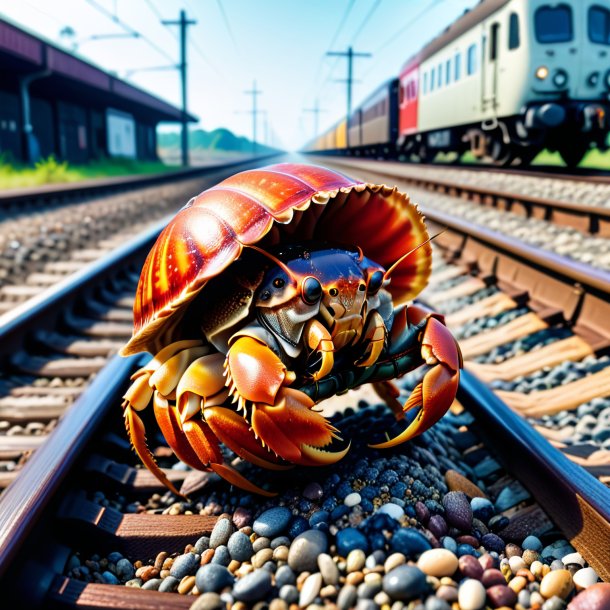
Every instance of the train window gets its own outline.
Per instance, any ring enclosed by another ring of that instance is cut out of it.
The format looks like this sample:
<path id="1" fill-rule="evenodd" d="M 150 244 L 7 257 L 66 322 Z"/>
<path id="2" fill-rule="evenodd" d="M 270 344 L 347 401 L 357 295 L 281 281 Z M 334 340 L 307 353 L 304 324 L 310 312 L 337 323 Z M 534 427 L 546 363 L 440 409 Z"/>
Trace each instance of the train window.
<path id="1" fill-rule="evenodd" d="M 423 76 L 423 94 L 427 94 L 428 90 L 428 74 L 426 71 Z"/>
<path id="2" fill-rule="evenodd" d="M 588 13 L 588 32 L 589 38 L 592 42 L 606 45 L 610 45 L 610 11 L 606 8 L 596 5 L 590 7 Z"/>
<path id="3" fill-rule="evenodd" d="M 455 56 L 454 69 L 454 80 L 457 81 L 461 78 L 461 55 L 458 51 Z"/>
<path id="4" fill-rule="evenodd" d="M 443 75 L 442 64 L 440 63 L 439 62 L 437 74 L 438 79 L 438 83 L 437 84 L 440 89 L 443 84 Z"/>
<path id="5" fill-rule="evenodd" d="M 475 73 L 477 69 L 477 47 L 476 43 L 468 46 L 467 57 L 467 74 L 471 75 Z"/>
<path id="6" fill-rule="evenodd" d="M 430 73 L 430 92 L 434 91 L 436 82 L 435 80 L 436 76 L 436 71 L 434 67 L 432 67 Z"/>
<path id="7" fill-rule="evenodd" d="M 560 4 L 556 6 L 544 5 L 537 9 L 534 15 L 535 29 L 536 38 L 539 43 L 554 43 L 567 42 L 573 40 L 572 12 L 571 7 L 566 4 Z"/>
<path id="8" fill-rule="evenodd" d="M 509 20 L 508 45 L 508 49 L 511 50 L 518 48 L 520 44 L 519 17 L 517 13 L 511 13 Z"/>
<path id="9" fill-rule="evenodd" d="M 499 24 L 495 23 L 490 26 L 489 45 L 489 61 L 495 61 L 497 58 L 497 50 L 498 34 Z"/>
<path id="10" fill-rule="evenodd" d="M 446 60 L 446 71 L 445 80 L 446 84 L 450 84 L 451 80 L 451 59 Z"/>

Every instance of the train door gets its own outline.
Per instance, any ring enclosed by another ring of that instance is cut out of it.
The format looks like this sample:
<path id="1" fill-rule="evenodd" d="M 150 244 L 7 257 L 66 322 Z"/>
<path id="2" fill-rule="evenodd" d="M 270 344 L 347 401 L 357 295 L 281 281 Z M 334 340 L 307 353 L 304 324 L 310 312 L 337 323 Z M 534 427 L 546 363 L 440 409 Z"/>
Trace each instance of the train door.
<path id="1" fill-rule="evenodd" d="M 482 111 L 484 116 L 490 118 L 496 116 L 498 105 L 498 78 L 499 64 L 500 42 L 500 23 L 496 21 L 485 23 L 483 34 L 482 55 L 482 74 L 481 78 L 482 84 Z"/>

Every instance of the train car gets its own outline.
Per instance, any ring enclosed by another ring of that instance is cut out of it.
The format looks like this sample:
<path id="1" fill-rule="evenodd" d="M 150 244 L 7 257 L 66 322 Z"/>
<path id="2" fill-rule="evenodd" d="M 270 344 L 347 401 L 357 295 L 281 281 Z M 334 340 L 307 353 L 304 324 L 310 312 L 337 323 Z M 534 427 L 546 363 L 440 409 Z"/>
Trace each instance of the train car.
<path id="1" fill-rule="evenodd" d="M 610 51 L 610 0 L 563 0 L 559 3 L 546 0 L 485 0 L 456 21 L 406 64 L 400 74 L 400 131 L 398 141 L 401 151 L 415 154 L 424 161 L 440 151 L 473 152 L 477 158 L 489 158 L 500 165 L 518 159 L 525 165 L 544 147 L 558 151 L 569 166 L 577 165 L 592 144 L 606 150 L 610 86 L 608 55 Z M 415 97 L 404 87 L 417 81 Z"/>
<path id="2" fill-rule="evenodd" d="M 398 90 L 399 80 L 395 78 L 385 82 L 366 99 L 350 116 L 349 142 L 350 153 L 386 158 L 394 156 L 395 146 L 398 133 Z"/>
<path id="3" fill-rule="evenodd" d="M 339 152 L 344 151 L 347 147 L 347 120 L 343 118 L 337 125 L 334 131 L 334 138 L 335 150 Z"/>

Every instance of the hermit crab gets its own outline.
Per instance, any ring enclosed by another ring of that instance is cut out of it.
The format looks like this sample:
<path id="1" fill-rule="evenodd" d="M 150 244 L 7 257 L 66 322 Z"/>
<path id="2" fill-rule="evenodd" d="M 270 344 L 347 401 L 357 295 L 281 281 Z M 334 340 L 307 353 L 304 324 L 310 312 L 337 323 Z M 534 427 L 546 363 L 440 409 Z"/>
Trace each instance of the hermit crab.
<path id="1" fill-rule="evenodd" d="M 282 469 L 292 465 L 328 465 L 342 458 L 349 448 L 315 405 L 327 398 L 369 382 L 401 420 L 407 412 L 416 414 L 400 435 L 372 447 L 390 448 L 425 431 L 445 413 L 455 397 L 462 363 L 459 347 L 445 326 L 441 316 L 409 303 L 426 285 L 431 271 L 431 248 L 423 217 L 413 203 L 395 188 L 364 183 L 316 165 L 280 164 L 236 174 L 190 200 L 164 229 L 144 264 L 134 301 L 134 335 L 121 352 L 125 356 L 148 350 L 154 357 L 132 377 L 133 382 L 123 398 L 124 417 L 131 442 L 144 464 L 169 488 L 176 492 L 146 445 L 144 424 L 138 413 L 151 403 L 162 434 L 178 458 L 195 469 L 214 471 L 229 482 L 248 491 L 269 495 L 223 459 L 220 442 L 245 460 L 268 469 Z M 421 380 L 403 406 L 392 380 L 421 366 Z"/>

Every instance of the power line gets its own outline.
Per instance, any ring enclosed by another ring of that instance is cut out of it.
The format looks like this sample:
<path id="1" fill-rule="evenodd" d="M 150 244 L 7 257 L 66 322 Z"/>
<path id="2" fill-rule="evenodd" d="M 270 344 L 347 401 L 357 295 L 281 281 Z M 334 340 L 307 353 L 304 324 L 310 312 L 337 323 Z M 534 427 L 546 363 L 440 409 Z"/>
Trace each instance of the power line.
<path id="1" fill-rule="evenodd" d="M 128 32 L 135 35 L 143 40 L 153 49 L 170 61 L 174 61 L 169 54 L 146 36 L 120 19 L 118 17 L 95 0 L 86 0 L 88 4 L 94 8 L 99 12 Z"/>
<path id="2" fill-rule="evenodd" d="M 355 43 L 358 37 L 365 27 L 369 22 L 373 14 L 374 14 L 381 4 L 382 0 L 376 0 L 376 1 L 362 21 L 356 32 L 352 37 L 350 44 Z"/>
<path id="3" fill-rule="evenodd" d="M 319 130 L 318 128 L 319 124 L 319 115 L 321 112 L 325 112 L 325 110 L 319 107 L 319 101 L 317 98 L 315 104 L 312 108 L 304 108 L 303 111 L 306 112 L 310 112 L 314 114 L 314 137 L 318 136 Z"/>
<path id="4" fill-rule="evenodd" d="M 238 52 L 236 40 L 233 33 L 230 23 L 228 19 L 221 0 L 217 0 L 217 4 L 222 17 L 223 21 L 228 33 L 236 52 Z"/>

